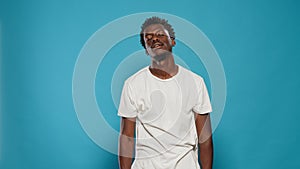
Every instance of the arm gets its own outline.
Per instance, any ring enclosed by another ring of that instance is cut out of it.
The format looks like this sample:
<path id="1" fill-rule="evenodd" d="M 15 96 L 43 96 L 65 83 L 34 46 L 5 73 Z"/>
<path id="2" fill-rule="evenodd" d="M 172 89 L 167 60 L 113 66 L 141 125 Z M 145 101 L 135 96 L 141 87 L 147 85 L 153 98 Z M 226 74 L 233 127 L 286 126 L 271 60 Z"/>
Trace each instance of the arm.
<path id="1" fill-rule="evenodd" d="M 135 118 L 128 118 L 122 117 L 121 124 L 120 134 L 119 139 L 119 163 L 120 169 L 130 169 L 131 167 L 133 153 L 134 147 L 134 142 L 135 124 Z"/>
<path id="2" fill-rule="evenodd" d="M 212 169 L 213 157 L 213 148 L 212 135 L 210 118 L 209 114 L 196 114 L 195 120 L 196 124 L 197 131 L 199 143 L 200 145 L 200 161 L 202 168 L 203 169 Z"/>

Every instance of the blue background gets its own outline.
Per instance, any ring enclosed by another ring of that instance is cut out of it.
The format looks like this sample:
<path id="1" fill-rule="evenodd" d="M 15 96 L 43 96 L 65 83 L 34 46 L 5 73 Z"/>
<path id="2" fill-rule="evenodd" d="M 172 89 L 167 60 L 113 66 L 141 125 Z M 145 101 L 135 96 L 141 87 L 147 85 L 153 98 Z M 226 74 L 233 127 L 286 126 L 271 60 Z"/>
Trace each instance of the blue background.
<path id="1" fill-rule="evenodd" d="M 77 119 L 72 100 L 72 76 L 77 57 L 84 44 L 91 35 L 101 27 L 113 20 L 126 15 L 139 12 L 161 12 L 173 14 L 186 19 L 201 29 L 213 43 L 220 56 L 225 70 L 227 82 L 227 99 L 223 117 L 214 134 L 215 154 L 214 169 L 266 169 L 270 168 L 283 169 L 300 169 L 300 148 L 299 143 L 300 135 L 299 128 L 300 112 L 298 106 L 300 98 L 299 60 L 300 54 L 300 23 L 299 0 L 252 0 L 244 1 L 238 0 L 216 1 L 126 1 L 49 1 L 1 0 L 0 5 L 1 69 L 1 114 L 0 168 L 7 169 L 59 169 L 66 168 L 81 169 L 118 168 L 117 156 L 102 149 L 91 140 L 82 129 Z M 117 129 L 119 120 L 117 116 L 106 115 L 117 111 L 113 110 L 102 112 Z M 136 46 L 137 50 L 141 50 L 141 46 Z"/>

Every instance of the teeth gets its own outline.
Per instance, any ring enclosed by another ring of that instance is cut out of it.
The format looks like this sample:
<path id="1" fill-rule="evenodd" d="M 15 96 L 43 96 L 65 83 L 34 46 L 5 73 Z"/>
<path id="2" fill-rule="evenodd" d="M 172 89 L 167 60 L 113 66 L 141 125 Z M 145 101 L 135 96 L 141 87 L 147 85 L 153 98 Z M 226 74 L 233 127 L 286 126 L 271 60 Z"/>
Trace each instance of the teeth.
<path id="1" fill-rule="evenodd" d="M 160 44 L 155 44 L 154 46 L 155 48 L 161 46 Z"/>

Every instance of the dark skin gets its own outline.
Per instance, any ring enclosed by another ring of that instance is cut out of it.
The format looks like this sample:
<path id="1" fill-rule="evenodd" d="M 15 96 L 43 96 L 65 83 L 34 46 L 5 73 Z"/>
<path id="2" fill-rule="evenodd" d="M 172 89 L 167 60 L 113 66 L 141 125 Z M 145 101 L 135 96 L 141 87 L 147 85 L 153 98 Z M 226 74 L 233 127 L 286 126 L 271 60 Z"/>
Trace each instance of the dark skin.
<path id="1" fill-rule="evenodd" d="M 172 53 L 172 47 L 176 44 L 174 39 L 170 38 L 168 31 L 160 24 L 154 24 L 147 27 L 144 31 L 144 38 L 146 50 L 146 54 L 150 55 L 151 59 L 150 72 L 155 76 L 162 79 L 167 79 L 177 74 L 178 70 L 178 66 L 174 63 L 174 57 Z M 195 112 L 195 122 L 198 136 L 200 153 L 200 164 L 203 169 L 212 169 L 213 155 L 213 145 L 210 118 L 209 114 L 205 114 L 201 115 Z M 130 169 L 131 167 L 134 148 L 134 139 L 136 118 L 127 118 L 123 117 L 121 121 L 121 125 L 119 141 L 119 161 L 120 169 Z"/>
<path id="2" fill-rule="evenodd" d="M 213 159 L 213 147 L 212 134 L 210 118 L 209 114 L 205 114 L 201 115 L 196 113 L 195 116 L 195 120 L 198 137 L 199 146 L 200 154 L 200 160 L 201 168 L 204 169 L 212 169 Z"/>
<path id="3" fill-rule="evenodd" d="M 119 139 L 119 163 L 120 169 L 131 169 L 132 158 L 134 149 L 134 143 L 135 125 L 135 118 L 128 118 L 122 117 L 121 124 L 121 129 Z"/>

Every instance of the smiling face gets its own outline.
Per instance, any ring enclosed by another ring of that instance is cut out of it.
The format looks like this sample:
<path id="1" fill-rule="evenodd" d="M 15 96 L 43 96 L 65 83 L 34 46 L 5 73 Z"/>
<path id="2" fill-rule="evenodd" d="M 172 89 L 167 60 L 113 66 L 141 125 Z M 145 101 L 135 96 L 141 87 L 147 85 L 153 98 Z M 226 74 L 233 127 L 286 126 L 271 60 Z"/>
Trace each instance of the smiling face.
<path id="1" fill-rule="evenodd" d="M 154 24 L 147 26 L 143 33 L 143 37 L 145 42 L 146 51 L 152 58 L 156 59 L 161 60 L 166 57 L 166 56 L 172 52 L 172 48 L 175 44 L 175 40 L 171 38 L 167 30 L 160 24 Z"/>

